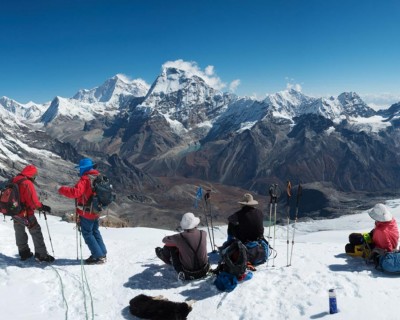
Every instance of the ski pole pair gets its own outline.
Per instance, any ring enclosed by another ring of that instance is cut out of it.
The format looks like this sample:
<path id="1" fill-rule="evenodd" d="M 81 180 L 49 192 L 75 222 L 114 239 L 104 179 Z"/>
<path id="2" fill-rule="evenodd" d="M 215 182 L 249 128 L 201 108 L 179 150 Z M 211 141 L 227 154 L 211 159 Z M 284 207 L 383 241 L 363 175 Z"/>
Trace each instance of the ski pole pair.
<path id="1" fill-rule="evenodd" d="M 300 183 L 299 183 L 297 191 L 295 217 L 293 225 L 293 231 L 291 245 L 291 250 L 290 250 L 289 249 L 290 243 L 289 239 L 290 237 L 289 227 L 290 225 L 290 207 L 291 189 L 291 185 L 290 181 L 287 181 L 287 190 L 286 188 L 287 196 L 287 267 L 291 266 L 293 253 L 296 225 L 298 217 L 298 212 L 300 200 L 302 193 L 302 187 Z M 290 256 L 289 257 L 289 252 L 290 251 Z"/>
<path id="2" fill-rule="evenodd" d="M 286 210 L 287 212 L 287 266 L 291 266 L 292 259 L 295 239 L 295 229 L 298 217 L 298 214 L 300 199 L 302 195 L 302 187 L 300 183 L 299 183 L 297 191 L 296 207 L 295 216 L 295 220 L 293 226 L 293 231 L 291 244 L 292 244 L 290 249 L 290 233 L 289 229 L 290 223 L 290 208 L 291 188 L 291 184 L 288 179 L 286 188 L 287 204 Z M 274 217 L 273 226 L 274 224 L 273 233 L 273 248 L 275 248 L 276 232 L 277 208 L 277 202 L 280 195 L 280 190 L 278 184 L 272 184 L 269 189 L 270 200 L 269 217 L 269 223 L 268 238 L 270 238 L 271 232 L 272 216 L 272 212 L 274 212 Z M 274 255 L 273 262 L 273 266 L 274 268 L 275 257 Z"/>
<path id="3" fill-rule="evenodd" d="M 198 202 L 201 198 L 202 201 L 203 213 L 204 214 L 208 232 L 210 242 L 213 252 L 216 252 L 215 248 L 216 248 L 215 240 L 214 235 L 214 231 L 212 214 L 211 201 L 211 191 L 209 188 L 206 192 L 203 197 L 203 191 L 201 185 L 197 190 L 194 205 L 195 208 L 198 208 Z M 210 224 L 211 226 L 211 233 L 210 230 Z M 209 225 L 209 221 L 210 219 L 210 223 Z"/>
<path id="4" fill-rule="evenodd" d="M 216 247 L 214 235 L 214 231 L 212 214 L 211 199 L 211 190 L 207 190 L 203 198 L 204 202 L 203 210 L 204 212 L 205 217 L 211 245 L 212 249 L 212 252 L 216 252 Z M 210 225 L 209 227 L 208 220 L 208 215 L 210 219 Z M 210 229 L 211 227 L 211 231 L 210 233 Z"/>

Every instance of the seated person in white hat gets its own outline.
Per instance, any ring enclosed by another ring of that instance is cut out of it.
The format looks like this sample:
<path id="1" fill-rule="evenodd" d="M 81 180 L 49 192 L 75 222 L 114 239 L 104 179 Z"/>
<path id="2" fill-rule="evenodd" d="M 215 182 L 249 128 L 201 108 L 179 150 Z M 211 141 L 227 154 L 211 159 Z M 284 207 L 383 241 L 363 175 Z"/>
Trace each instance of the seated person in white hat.
<path id="1" fill-rule="evenodd" d="M 250 241 L 254 241 L 259 240 L 264 238 L 263 214 L 261 210 L 257 209 L 258 201 L 254 200 L 252 195 L 248 193 L 245 193 L 241 202 L 237 202 L 242 205 L 241 209 L 228 217 L 228 243 L 233 238 L 237 238 L 243 243 Z"/>
<path id="2" fill-rule="evenodd" d="M 168 264 L 172 264 L 178 274 L 178 278 L 182 280 L 189 280 L 201 278 L 206 275 L 210 268 L 207 253 L 207 233 L 196 228 L 200 221 L 199 217 L 195 217 L 193 213 L 189 212 L 183 215 L 180 225 L 184 232 L 165 237 L 162 241 L 165 244 L 163 248 L 159 247 L 155 248 L 156 255 L 163 261 Z"/>
<path id="3" fill-rule="evenodd" d="M 371 218 L 375 220 L 375 228 L 371 231 L 373 244 L 375 249 L 377 248 L 386 251 L 390 252 L 397 249 L 399 237 L 399 233 L 397 223 L 393 217 L 389 210 L 384 204 L 378 203 L 368 212 Z"/>

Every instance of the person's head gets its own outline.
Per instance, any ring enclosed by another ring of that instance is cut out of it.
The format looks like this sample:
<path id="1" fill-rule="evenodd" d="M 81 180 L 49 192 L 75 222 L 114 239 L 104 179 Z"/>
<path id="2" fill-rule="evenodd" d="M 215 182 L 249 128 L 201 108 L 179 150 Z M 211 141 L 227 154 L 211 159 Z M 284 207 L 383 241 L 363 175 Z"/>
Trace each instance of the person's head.
<path id="1" fill-rule="evenodd" d="M 195 228 L 200 223 L 200 219 L 197 217 L 195 217 L 193 213 L 189 212 L 188 212 L 183 215 L 181 220 L 180 225 L 183 230 L 189 230 Z"/>
<path id="2" fill-rule="evenodd" d="M 22 175 L 26 177 L 32 181 L 34 181 L 36 178 L 38 174 L 38 172 L 37 168 L 33 165 L 29 164 L 31 165 L 27 165 L 21 172 L 21 176 Z"/>
<path id="3" fill-rule="evenodd" d="M 392 220 L 392 215 L 389 210 L 384 204 L 378 203 L 373 208 L 369 210 L 369 216 L 376 221 L 381 222 L 388 222 Z"/>
<path id="4" fill-rule="evenodd" d="M 258 201 L 254 200 L 252 195 L 249 193 L 245 193 L 241 201 L 237 202 L 240 204 L 246 206 L 254 206 L 258 205 Z"/>
<path id="5" fill-rule="evenodd" d="M 75 168 L 79 168 L 79 171 L 81 177 L 85 172 L 86 172 L 93 169 L 95 167 L 95 163 L 89 158 L 82 158 L 79 163 Z"/>

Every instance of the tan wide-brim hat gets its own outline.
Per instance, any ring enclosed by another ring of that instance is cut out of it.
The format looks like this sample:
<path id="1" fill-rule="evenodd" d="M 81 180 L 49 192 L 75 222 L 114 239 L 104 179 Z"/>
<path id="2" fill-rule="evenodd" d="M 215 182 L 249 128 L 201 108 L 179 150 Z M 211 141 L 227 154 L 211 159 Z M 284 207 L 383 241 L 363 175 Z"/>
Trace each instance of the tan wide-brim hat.
<path id="1" fill-rule="evenodd" d="M 370 217 L 375 220 L 379 222 L 386 222 L 391 221 L 393 217 L 389 210 L 384 204 L 378 203 L 368 212 Z"/>
<path id="2" fill-rule="evenodd" d="M 240 204 L 244 205 L 253 206 L 258 205 L 258 201 L 254 200 L 252 195 L 248 193 L 244 194 L 242 201 L 238 202 Z"/>
<path id="3" fill-rule="evenodd" d="M 200 223 L 200 219 L 197 217 L 195 217 L 193 213 L 189 212 L 188 212 L 184 214 L 181 220 L 180 225 L 182 229 L 186 230 L 195 228 Z"/>

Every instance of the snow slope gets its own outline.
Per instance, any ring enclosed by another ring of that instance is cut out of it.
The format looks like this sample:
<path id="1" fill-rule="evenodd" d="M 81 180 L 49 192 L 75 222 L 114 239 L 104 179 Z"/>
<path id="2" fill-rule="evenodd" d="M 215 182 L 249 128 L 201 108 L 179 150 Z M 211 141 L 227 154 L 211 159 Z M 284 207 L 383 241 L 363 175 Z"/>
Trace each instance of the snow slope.
<path id="1" fill-rule="evenodd" d="M 94 319 L 135 319 L 130 315 L 127 307 L 130 299 L 139 294 L 157 295 L 161 294 L 174 301 L 197 300 L 188 319 L 280 319 L 319 319 L 327 316 L 331 319 L 399 319 L 397 299 L 400 286 L 398 277 L 380 273 L 360 259 L 346 256 L 343 252 L 349 233 L 372 230 L 373 222 L 365 212 L 330 220 L 325 220 L 297 223 L 292 266 L 287 267 L 286 227 L 277 226 L 275 247 L 278 253 L 275 260 L 259 267 L 251 280 L 240 283 L 232 293 L 219 292 L 213 284 L 213 278 L 181 283 L 177 278 L 171 267 L 166 266 L 154 255 L 154 247 L 161 245 L 161 238 L 173 231 L 143 228 L 101 229 L 108 251 L 108 261 L 105 265 L 86 266 L 82 267 L 77 257 L 76 232 L 73 225 L 62 221 L 57 217 L 49 216 L 47 221 L 57 260 L 51 266 L 33 261 L 20 262 L 17 257 L 12 223 L 7 219 L 0 223 L 0 303 L 1 319 L 28 320 L 57 319 L 92 319 L 92 305 L 87 286 L 82 288 L 82 278 L 85 272 L 93 301 Z M 331 287 L 336 289 L 339 313 L 330 316 L 328 306 L 328 291 Z M 226 236 L 226 226 L 215 228 L 216 243 L 221 245 Z M 387 202 L 396 218 L 400 222 L 400 200 Z M 51 248 L 45 221 L 43 217 L 39 219 L 50 254 Z M 83 258 L 89 257 L 89 251 L 83 242 Z M 217 262 L 215 254 L 210 254 L 211 262 Z M 266 229 L 266 235 L 273 234 L 273 230 Z M 290 238 L 294 231 L 290 226 Z"/>

